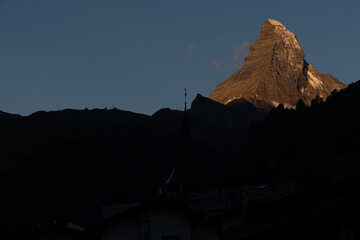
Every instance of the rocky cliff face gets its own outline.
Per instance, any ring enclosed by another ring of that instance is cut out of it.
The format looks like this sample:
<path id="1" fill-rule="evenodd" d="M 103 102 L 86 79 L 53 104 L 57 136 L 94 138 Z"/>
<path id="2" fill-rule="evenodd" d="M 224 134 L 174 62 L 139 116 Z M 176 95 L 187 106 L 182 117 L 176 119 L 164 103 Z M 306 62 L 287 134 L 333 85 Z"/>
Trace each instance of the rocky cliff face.
<path id="1" fill-rule="evenodd" d="M 347 86 L 329 74 L 321 74 L 310 64 L 305 61 L 304 57 L 304 53 L 296 36 L 277 20 L 268 19 L 263 25 L 260 32 L 260 38 L 250 45 L 249 52 L 241 69 L 234 73 L 225 81 L 217 86 L 214 91 L 210 94 L 210 98 L 220 103 L 227 104 L 236 99 L 245 98 L 257 107 L 265 110 L 269 110 L 281 103 L 287 108 L 294 108 L 298 100 L 301 99 L 307 104 L 318 95 L 325 98 L 335 89 L 339 90 Z"/>

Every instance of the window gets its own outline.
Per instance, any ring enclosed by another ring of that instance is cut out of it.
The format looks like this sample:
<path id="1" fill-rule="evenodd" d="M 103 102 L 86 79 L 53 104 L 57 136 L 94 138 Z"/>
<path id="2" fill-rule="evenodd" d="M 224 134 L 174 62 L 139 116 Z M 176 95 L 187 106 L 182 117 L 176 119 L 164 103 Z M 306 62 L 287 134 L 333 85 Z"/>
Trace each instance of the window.
<path id="1" fill-rule="evenodd" d="M 341 240 L 352 240 L 356 239 L 354 237 L 354 229 L 352 227 L 348 227 L 342 226 L 341 229 Z"/>
<path id="2" fill-rule="evenodd" d="M 178 236 L 162 236 L 162 240 L 180 240 L 180 237 Z"/>
<path id="3" fill-rule="evenodd" d="M 137 230 L 137 240 L 150 240 L 151 238 L 151 222 L 147 220 L 140 220 L 138 221 Z"/>

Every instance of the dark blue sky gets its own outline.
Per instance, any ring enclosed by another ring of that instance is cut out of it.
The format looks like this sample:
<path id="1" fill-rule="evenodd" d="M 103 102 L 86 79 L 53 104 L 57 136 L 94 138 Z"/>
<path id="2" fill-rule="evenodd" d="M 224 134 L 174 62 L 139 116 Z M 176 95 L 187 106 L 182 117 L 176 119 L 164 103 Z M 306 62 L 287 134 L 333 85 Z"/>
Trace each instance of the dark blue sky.
<path id="1" fill-rule="evenodd" d="M 253 42 L 258 38 L 261 26 L 269 17 L 281 22 L 297 36 L 305 53 L 307 61 L 311 63 L 322 73 L 330 73 L 345 83 L 360 80 L 360 41 L 360 1 L 225 1 L 165 1 L 75 0 L 0 0 L 0 110 L 27 115 L 39 110 L 58 110 L 66 108 L 110 108 L 114 106 L 121 109 L 150 114 L 163 107 L 183 109 L 183 88 L 188 88 L 189 102 L 199 93 L 207 97 L 215 86 L 223 81 L 238 68 L 247 52 L 247 42 Z"/>

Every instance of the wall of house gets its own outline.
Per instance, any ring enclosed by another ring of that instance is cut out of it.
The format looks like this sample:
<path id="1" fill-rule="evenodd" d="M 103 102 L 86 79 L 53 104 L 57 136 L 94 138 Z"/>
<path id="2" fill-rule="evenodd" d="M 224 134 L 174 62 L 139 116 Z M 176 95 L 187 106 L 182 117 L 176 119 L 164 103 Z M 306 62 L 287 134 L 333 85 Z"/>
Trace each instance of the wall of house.
<path id="1" fill-rule="evenodd" d="M 242 224 L 241 213 L 236 213 L 230 217 L 226 218 L 222 220 L 222 228 L 225 229 L 232 227 L 237 227 L 242 226 Z"/>
<path id="2" fill-rule="evenodd" d="M 61 232 L 56 232 L 58 231 L 54 232 L 53 232 L 45 234 L 38 238 L 37 240 L 41 240 L 45 239 L 45 240 L 49 239 L 54 240 L 77 240 L 80 238 L 77 238 L 68 234 Z"/>
<path id="3" fill-rule="evenodd" d="M 116 222 L 112 223 L 112 224 L 105 228 L 101 238 L 100 237 L 101 240 L 130 239 L 136 239 L 137 235 L 137 221 L 135 217 L 132 217 L 126 220 L 120 220 Z"/>
<path id="4" fill-rule="evenodd" d="M 137 239 L 137 226 L 138 220 L 147 220 L 151 222 L 151 240 L 161 240 L 163 236 L 179 236 L 181 240 L 191 240 L 191 225 L 190 220 L 185 215 L 171 209 L 164 207 L 159 207 L 155 208 L 149 209 L 140 213 L 135 216 L 131 216 L 119 221 L 115 222 L 109 226 L 105 228 L 101 239 L 104 240 L 132 239 Z"/>
<path id="5" fill-rule="evenodd" d="M 162 236 L 179 236 L 181 240 L 191 240 L 191 222 L 189 218 L 179 212 L 173 210 L 168 208 L 159 208 L 157 209 L 153 209 L 149 211 L 142 213 L 140 217 L 150 219 L 152 223 L 152 239 L 162 239 Z"/>
<path id="6" fill-rule="evenodd" d="M 215 231 L 213 230 L 200 225 L 196 225 L 192 227 L 192 240 L 205 240 L 203 239 L 210 240 L 219 240 L 220 238 L 219 234 Z"/>

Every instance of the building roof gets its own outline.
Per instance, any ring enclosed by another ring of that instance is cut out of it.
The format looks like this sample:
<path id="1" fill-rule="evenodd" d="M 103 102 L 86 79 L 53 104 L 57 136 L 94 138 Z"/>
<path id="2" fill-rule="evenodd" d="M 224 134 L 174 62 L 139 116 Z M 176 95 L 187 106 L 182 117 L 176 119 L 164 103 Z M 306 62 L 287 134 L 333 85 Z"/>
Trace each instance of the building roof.
<path id="1" fill-rule="evenodd" d="M 102 220 L 106 219 L 113 216 L 126 211 L 133 208 L 138 206 L 142 204 L 142 202 L 134 202 L 134 203 L 116 204 L 103 205 L 102 208 Z"/>
<path id="2" fill-rule="evenodd" d="M 175 201 L 165 196 L 161 196 L 153 200 L 143 203 L 132 208 L 127 209 L 100 222 L 96 224 L 91 227 L 93 229 L 101 229 L 108 225 L 109 225 L 119 220 L 128 218 L 148 209 L 159 206 L 163 207 L 165 206 L 175 210 L 182 214 L 186 215 L 192 219 L 192 220 L 201 222 L 203 218 L 202 213 L 196 210 L 191 208 L 184 204 Z"/>

